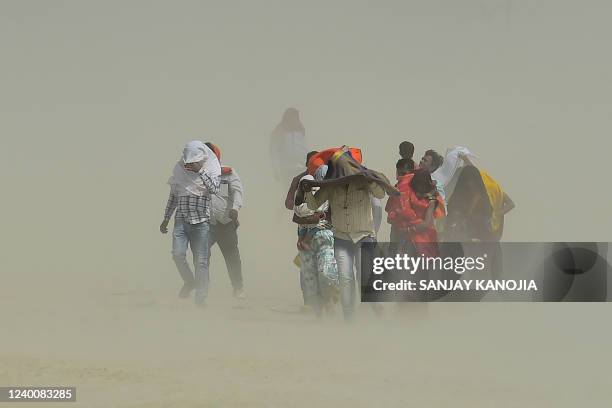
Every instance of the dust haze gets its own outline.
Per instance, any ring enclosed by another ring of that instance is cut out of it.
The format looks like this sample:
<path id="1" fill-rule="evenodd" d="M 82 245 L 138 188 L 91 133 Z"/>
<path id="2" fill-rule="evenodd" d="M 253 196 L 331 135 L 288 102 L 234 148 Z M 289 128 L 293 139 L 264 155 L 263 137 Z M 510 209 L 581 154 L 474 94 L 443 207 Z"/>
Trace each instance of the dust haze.
<path id="1" fill-rule="evenodd" d="M 568 407 L 609 404 L 610 373 L 605 359 L 612 339 L 608 304 L 434 304 L 400 320 L 390 304 L 379 320 L 364 306 L 355 325 L 344 326 L 340 314 L 321 322 L 298 311 L 301 303 L 297 269 L 292 265 L 296 236 L 290 213 L 282 208 L 286 188 L 274 184 L 268 154 L 269 136 L 287 106 L 299 108 L 309 147 L 319 149 L 346 144 L 361 147 L 366 165 L 393 177 L 399 141 L 413 141 L 416 160 L 429 147 L 442 152 L 454 144 L 468 146 L 518 205 L 506 218 L 504 241 L 610 241 L 612 192 L 608 187 L 612 102 L 611 5 L 606 2 L 479 0 L 253 2 L 191 1 L 166 2 L 4 1 L 0 3 L 1 84 L 0 103 L 2 214 L 0 385 L 75 385 L 79 407 L 401 407 L 413 405 L 471 407 Z M 212 254 L 209 308 L 200 310 L 176 297 L 181 281 L 170 256 L 171 238 L 158 232 L 168 191 L 166 182 L 184 144 L 194 138 L 220 145 L 224 163 L 237 169 L 245 186 L 245 200 L 239 233 L 247 300 L 233 300 L 225 266 L 217 247 Z M 389 236 L 385 225 L 378 238 Z"/>

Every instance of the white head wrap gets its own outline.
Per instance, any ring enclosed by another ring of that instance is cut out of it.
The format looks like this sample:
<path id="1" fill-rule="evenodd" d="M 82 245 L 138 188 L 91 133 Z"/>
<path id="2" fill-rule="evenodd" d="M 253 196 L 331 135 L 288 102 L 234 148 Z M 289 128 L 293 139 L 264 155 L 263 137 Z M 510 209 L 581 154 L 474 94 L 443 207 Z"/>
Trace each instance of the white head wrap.
<path id="1" fill-rule="evenodd" d="M 206 149 L 208 148 L 205 144 L 200 141 L 192 141 L 185 145 L 183 152 L 182 159 L 185 164 L 198 162 L 203 161 L 206 157 Z"/>
<path id="2" fill-rule="evenodd" d="M 470 152 L 468 148 L 460 146 L 454 146 L 454 147 L 447 149 L 443 164 L 437 170 L 432 173 L 432 177 L 445 186 L 443 187 L 448 187 L 455 174 L 459 168 L 465 166 L 463 160 L 459 159 L 459 154 L 463 153 L 472 160 L 477 157 L 472 153 Z"/>
<path id="3" fill-rule="evenodd" d="M 178 161 L 173 170 L 173 173 L 168 182 L 176 191 L 180 195 L 191 195 L 202 196 L 206 194 L 207 190 L 203 182 L 201 174 L 205 174 L 212 179 L 219 178 L 221 174 L 220 164 L 216 156 L 212 150 L 202 142 L 197 140 L 188 143 L 184 148 L 181 160 Z M 185 169 L 183 164 L 199 162 L 204 162 L 199 174 Z"/>
<path id="4" fill-rule="evenodd" d="M 431 177 L 443 186 L 445 200 L 449 199 L 454 191 L 460 169 L 467 164 L 459 157 L 460 154 L 465 154 L 472 162 L 477 156 L 471 153 L 467 147 L 459 146 L 454 146 L 454 147 L 447 149 L 443 164 L 435 171 L 431 175 Z"/>

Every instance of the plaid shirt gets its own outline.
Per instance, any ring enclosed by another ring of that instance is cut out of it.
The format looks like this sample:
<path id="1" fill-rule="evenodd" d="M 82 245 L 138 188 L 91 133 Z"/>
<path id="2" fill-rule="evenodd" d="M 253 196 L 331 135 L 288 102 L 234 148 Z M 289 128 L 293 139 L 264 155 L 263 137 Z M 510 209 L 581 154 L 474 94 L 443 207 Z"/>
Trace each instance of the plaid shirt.
<path id="1" fill-rule="evenodd" d="M 211 199 L 211 194 L 215 194 L 219 191 L 220 181 L 218 177 L 214 179 L 206 174 L 200 174 L 208 193 L 202 196 L 188 195 L 178 195 L 173 187 L 171 188 L 164 215 L 164 220 L 169 221 L 176 208 L 176 219 L 184 221 L 190 224 L 196 224 L 210 221 Z"/>

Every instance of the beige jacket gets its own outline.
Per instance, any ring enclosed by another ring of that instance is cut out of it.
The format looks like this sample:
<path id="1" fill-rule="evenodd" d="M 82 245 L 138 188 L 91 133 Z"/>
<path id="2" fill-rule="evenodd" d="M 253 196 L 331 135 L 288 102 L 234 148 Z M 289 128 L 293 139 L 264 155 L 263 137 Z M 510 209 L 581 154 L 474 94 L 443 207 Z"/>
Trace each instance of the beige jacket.
<path id="1" fill-rule="evenodd" d="M 327 200 L 331 208 L 331 214 L 334 236 L 341 239 L 357 242 L 365 237 L 375 237 L 372 208 L 370 194 L 377 198 L 382 199 L 385 195 L 385 191 L 377 183 L 364 181 L 363 183 L 353 183 L 346 185 L 321 187 L 319 191 L 314 195 L 310 192 L 305 194 L 305 200 L 309 208 L 313 210 L 317 209 Z"/>

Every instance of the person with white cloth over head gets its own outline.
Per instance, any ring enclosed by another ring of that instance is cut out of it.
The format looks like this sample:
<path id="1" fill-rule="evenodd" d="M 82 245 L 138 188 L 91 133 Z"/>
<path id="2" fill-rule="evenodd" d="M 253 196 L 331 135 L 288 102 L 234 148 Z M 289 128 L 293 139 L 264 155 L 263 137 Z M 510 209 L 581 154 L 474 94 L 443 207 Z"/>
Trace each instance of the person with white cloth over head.
<path id="1" fill-rule="evenodd" d="M 208 291 L 209 274 L 208 269 L 209 245 L 209 225 L 211 213 L 211 196 L 219 191 L 221 170 L 219 161 L 214 153 L 201 141 L 191 141 L 184 148 L 182 157 L 175 166 L 172 175 L 169 180 L 170 191 L 163 220 L 160 226 L 160 231 L 163 235 L 168 231 L 167 226 L 172 215 L 176 211 L 173 233 L 172 256 L 184 283 L 179 293 L 179 297 L 186 299 L 195 288 L 195 304 L 203 307 Z M 189 245 L 193 255 L 195 276 L 187 262 L 186 254 Z"/>
<path id="2" fill-rule="evenodd" d="M 431 175 L 436 184 L 441 186 L 444 192 L 443 197 L 446 200 L 452 196 L 459 172 L 458 170 L 468 164 L 471 164 L 471 161 L 477 157 L 466 147 L 460 146 L 454 146 L 454 147 L 447 149 L 443 162 Z"/>

